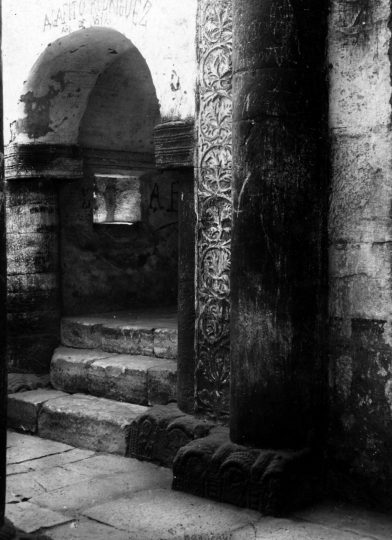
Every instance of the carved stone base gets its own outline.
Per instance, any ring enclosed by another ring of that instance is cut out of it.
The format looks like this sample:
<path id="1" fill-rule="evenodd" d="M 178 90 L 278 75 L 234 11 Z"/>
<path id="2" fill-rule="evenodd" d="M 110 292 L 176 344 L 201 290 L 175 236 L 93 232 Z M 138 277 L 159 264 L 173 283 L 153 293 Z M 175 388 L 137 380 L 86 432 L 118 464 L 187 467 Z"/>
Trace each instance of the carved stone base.
<path id="1" fill-rule="evenodd" d="M 315 501 L 321 494 L 321 458 L 307 449 L 297 451 L 248 448 L 231 442 L 228 428 L 185 414 L 179 410 L 175 403 L 164 406 L 156 406 L 134 420 L 131 426 L 127 455 L 142 460 L 151 461 L 166 467 L 173 467 L 173 489 L 231 504 L 256 510 L 265 514 L 280 515 Z"/>
<path id="2" fill-rule="evenodd" d="M 157 406 L 152 408 L 147 412 L 136 419 L 131 425 L 127 455 L 142 460 L 154 462 L 167 467 L 171 467 L 174 459 L 179 449 L 195 439 L 207 436 L 215 425 L 210 422 L 187 415 L 179 410 L 175 403 L 164 406 Z"/>
<path id="3" fill-rule="evenodd" d="M 264 450 L 248 448 L 230 442 L 228 428 L 214 428 L 208 437 L 193 441 L 179 450 L 173 462 L 173 489 L 259 511 L 265 514 L 279 515 L 313 502 L 317 498 L 320 484 L 320 477 L 315 458 L 309 450 L 296 451 Z"/>

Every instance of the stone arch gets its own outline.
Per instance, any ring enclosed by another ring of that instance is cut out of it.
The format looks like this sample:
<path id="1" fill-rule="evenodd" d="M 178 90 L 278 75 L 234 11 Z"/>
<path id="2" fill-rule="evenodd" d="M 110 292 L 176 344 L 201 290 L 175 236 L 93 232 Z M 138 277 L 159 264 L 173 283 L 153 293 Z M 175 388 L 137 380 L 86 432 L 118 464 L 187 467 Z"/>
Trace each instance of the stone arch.
<path id="1" fill-rule="evenodd" d="M 8 214 L 10 335 L 9 362 L 13 371 L 47 371 L 53 349 L 59 342 L 60 317 L 64 314 L 75 314 L 87 309 L 108 309 L 105 298 L 116 298 L 114 308 L 124 308 L 121 301 L 154 303 L 153 296 L 163 301 L 176 301 L 177 286 L 172 277 L 177 270 L 177 216 L 170 213 L 173 180 L 169 172 L 155 170 L 153 143 L 153 127 L 160 123 L 159 105 L 150 71 L 142 55 L 130 40 L 116 30 L 96 27 L 77 31 L 49 44 L 32 68 L 21 95 L 19 119 L 15 123 L 12 143 L 6 151 L 6 169 Z M 117 230 L 94 226 L 93 180 L 97 173 L 102 176 L 135 175 L 141 180 L 141 220 L 133 227 L 118 226 Z M 152 199 L 157 187 L 161 194 L 158 202 Z M 72 281 L 71 293 L 64 292 Z M 120 279 L 117 269 L 125 272 Z M 101 299 L 93 306 L 92 298 Z M 88 274 L 88 282 L 81 278 Z M 111 251 L 111 258 L 104 252 Z M 162 278 L 158 287 L 158 275 Z"/>

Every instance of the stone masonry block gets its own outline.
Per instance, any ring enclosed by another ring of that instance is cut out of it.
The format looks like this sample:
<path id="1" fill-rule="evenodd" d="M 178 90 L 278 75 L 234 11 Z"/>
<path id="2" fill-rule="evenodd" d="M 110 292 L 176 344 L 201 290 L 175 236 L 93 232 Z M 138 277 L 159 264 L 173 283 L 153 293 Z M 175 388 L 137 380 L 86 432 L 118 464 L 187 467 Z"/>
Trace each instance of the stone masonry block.
<path id="1" fill-rule="evenodd" d="M 142 328 L 132 326 L 104 325 L 102 329 L 102 347 L 104 351 L 139 355 L 152 356 L 154 348 L 154 335 L 152 329 Z"/>
<path id="2" fill-rule="evenodd" d="M 56 390 L 37 389 L 25 392 L 20 392 L 8 395 L 8 408 L 7 412 L 8 418 L 8 427 L 18 430 L 34 433 L 37 431 L 37 423 L 39 412 L 43 404 L 48 401 L 67 396 L 63 392 Z"/>
<path id="3" fill-rule="evenodd" d="M 177 362 L 167 360 L 169 361 L 161 362 L 148 370 L 147 379 L 148 404 L 150 405 L 159 405 L 157 404 L 165 405 L 171 401 L 175 401 L 177 394 L 176 381 L 177 383 Z"/>
<path id="4" fill-rule="evenodd" d="M 142 414 L 146 412 L 146 407 L 125 403 L 119 403 L 114 401 L 81 394 L 63 397 L 47 402 L 41 409 L 38 420 L 38 432 L 39 436 L 68 444 L 77 447 L 85 448 L 97 451 L 125 455 L 130 428 L 133 421 Z"/>
<path id="5" fill-rule="evenodd" d="M 162 329 L 155 329 L 154 336 L 154 355 L 160 358 L 177 359 L 178 330 L 166 329 Z"/>
<path id="6" fill-rule="evenodd" d="M 61 325 L 61 340 L 63 345 L 70 347 L 79 348 L 95 349 L 101 347 L 101 324 L 91 321 L 87 319 L 79 318 L 76 320 L 69 318 L 63 318 Z"/>
<path id="7" fill-rule="evenodd" d="M 50 373 L 51 381 L 54 388 L 70 393 L 82 393 L 88 391 L 88 367 L 95 361 L 107 357 L 109 354 L 99 350 L 78 349 L 65 347 L 60 347 L 55 350 L 52 360 Z"/>
<path id="8" fill-rule="evenodd" d="M 154 370 L 158 368 L 156 359 L 150 357 L 142 356 L 120 355 L 116 354 L 94 362 L 88 368 L 88 392 L 94 395 L 131 403 L 146 405 L 148 401 L 148 387 L 147 380 L 149 370 Z"/>

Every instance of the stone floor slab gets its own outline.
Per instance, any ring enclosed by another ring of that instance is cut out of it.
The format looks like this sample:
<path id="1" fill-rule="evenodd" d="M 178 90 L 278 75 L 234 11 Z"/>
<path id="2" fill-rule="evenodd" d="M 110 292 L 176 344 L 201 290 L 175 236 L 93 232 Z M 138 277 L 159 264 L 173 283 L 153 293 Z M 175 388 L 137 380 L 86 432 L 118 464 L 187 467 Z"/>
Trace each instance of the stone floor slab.
<path id="1" fill-rule="evenodd" d="M 168 469 L 137 460 L 125 459 L 119 456 L 104 454 L 96 454 L 95 456 L 79 462 L 69 464 L 65 466 L 68 470 L 76 471 L 86 475 L 91 473 L 96 476 L 117 474 L 132 475 L 143 474 L 148 475 L 152 474 L 157 475 L 163 475 L 164 478 L 171 482 L 172 478 L 172 473 Z"/>
<path id="2" fill-rule="evenodd" d="M 13 523 L 16 528 L 28 533 L 32 533 L 43 528 L 52 527 L 52 526 L 66 523 L 70 518 L 67 517 L 61 514 L 36 505 L 28 502 L 22 502 L 18 504 L 8 504 L 6 507 L 6 517 Z"/>
<path id="3" fill-rule="evenodd" d="M 123 403 L 81 394 L 75 395 L 57 399 L 44 404 L 40 413 L 38 421 L 38 432 L 41 437 L 67 443 L 77 447 L 104 452 L 125 455 L 129 430 L 132 422 L 136 417 L 145 412 L 146 408 L 138 405 Z"/>
<path id="4" fill-rule="evenodd" d="M 264 518 L 257 523 L 233 532 L 227 540 L 374 540 L 373 536 L 358 535 L 355 533 L 339 530 L 312 523 L 299 522 L 288 519 Z"/>
<path id="5" fill-rule="evenodd" d="M 79 520 L 75 520 L 67 524 L 48 529 L 46 533 L 50 536 L 52 540 L 131 540 L 128 535 L 124 535 L 124 531 L 120 531 L 112 527 L 87 519 L 83 519 Z"/>
<path id="6" fill-rule="evenodd" d="M 388 540 L 392 539 L 392 516 L 357 508 L 344 504 L 336 504 L 330 503 L 328 504 L 322 504 L 295 513 L 295 517 L 303 520 L 308 521 L 329 527 L 353 533 L 376 540 Z"/>
<path id="7" fill-rule="evenodd" d="M 72 463 L 86 460 L 88 458 L 95 455 L 94 451 L 80 449 L 76 448 L 62 453 L 43 457 L 44 458 L 38 458 L 22 462 L 23 463 L 9 464 L 7 466 L 7 474 L 10 475 L 19 474 L 34 471 L 45 469 L 49 469 L 56 466 L 63 466 Z"/>
<path id="8" fill-rule="evenodd" d="M 130 497 L 135 493 L 146 490 L 162 488 L 160 489 L 170 490 L 171 482 L 171 475 L 165 470 L 139 468 L 137 463 L 132 472 L 125 474 L 123 473 L 119 474 L 98 476 L 91 471 L 91 477 L 86 481 L 71 485 L 65 487 L 48 493 L 42 493 L 33 498 L 31 502 L 51 509 L 52 510 L 74 515 L 83 510 L 98 505 L 103 504 L 121 497 Z"/>
<path id="9" fill-rule="evenodd" d="M 50 440 L 44 440 L 40 438 L 22 434 L 11 431 L 8 431 L 7 436 L 7 464 L 15 464 L 22 463 L 28 460 L 32 460 L 73 450 L 73 447 L 63 443 Z"/>
<path id="10" fill-rule="evenodd" d="M 98 506 L 84 512 L 86 516 L 100 521 L 108 525 L 114 526 L 130 533 L 130 537 L 139 540 L 157 540 L 195 538 L 220 538 L 241 527 L 257 522 L 260 518 L 260 514 L 252 511 L 239 509 L 231 506 L 204 500 L 188 495 L 165 490 L 155 490 L 140 492 L 132 497 L 119 499 L 106 504 Z"/>
<path id="11" fill-rule="evenodd" d="M 57 390 L 43 389 L 39 389 L 7 395 L 8 396 L 7 410 L 8 426 L 11 428 L 17 429 L 22 431 L 34 433 L 37 431 L 37 421 L 39 412 L 42 406 L 46 401 L 60 397 L 64 397 L 66 395 L 62 392 Z"/>
<path id="12" fill-rule="evenodd" d="M 89 477 L 78 471 L 67 470 L 61 467 L 53 467 L 48 469 L 8 476 L 7 481 L 7 498 L 8 502 L 19 500 L 21 501 L 42 495 L 60 488 L 79 483 Z"/>

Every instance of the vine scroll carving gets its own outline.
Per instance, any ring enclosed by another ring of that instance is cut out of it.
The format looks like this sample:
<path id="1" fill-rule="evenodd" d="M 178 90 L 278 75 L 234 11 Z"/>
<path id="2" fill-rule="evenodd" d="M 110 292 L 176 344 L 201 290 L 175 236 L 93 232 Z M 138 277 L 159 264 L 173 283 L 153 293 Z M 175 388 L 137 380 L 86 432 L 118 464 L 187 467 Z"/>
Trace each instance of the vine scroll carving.
<path id="1" fill-rule="evenodd" d="M 232 62 L 232 15 L 231 0 L 199 0 L 198 27 L 198 51 L 199 71 L 198 106 L 197 211 L 198 218 L 197 277 L 197 327 L 196 354 L 197 360 L 195 384 L 196 409 L 218 417 L 229 413 L 229 390 L 230 368 L 229 358 L 230 280 L 232 201 L 231 195 L 232 179 Z"/>

